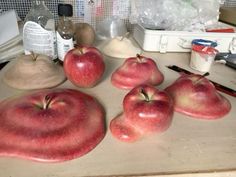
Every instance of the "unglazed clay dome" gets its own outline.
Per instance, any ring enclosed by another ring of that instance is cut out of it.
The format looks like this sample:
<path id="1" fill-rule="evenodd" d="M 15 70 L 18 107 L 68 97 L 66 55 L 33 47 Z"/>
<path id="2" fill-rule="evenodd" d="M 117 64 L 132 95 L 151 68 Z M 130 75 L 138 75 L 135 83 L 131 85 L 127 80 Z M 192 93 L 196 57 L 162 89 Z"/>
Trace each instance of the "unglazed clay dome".
<path id="1" fill-rule="evenodd" d="M 220 118 L 226 115 L 230 111 L 231 107 L 230 103 L 223 95 L 219 94 L 212 83 L 206 78 L 199 75 L 194 74 L 190 75 L 183 74 L 183 75 L 179 77 L 176 81 L 165 89 L 171 96 L 174 100 L 174 107 L 175 111 L 197 118 L 202 119 L 215 119 Z"/>
<path id="2" fill-rule="evenodd" d="M 105 128 L 104 111 L 101 105 L 92 97 L 76 90 L 68 89 L 56 89 L 52 90 L 48 89 L 35 92 L 5 100 L 0 103 L 0 156 L 5 156 L 18 157 L 43 162 L 58 162 L 73 159 L 81 156 L 87 153 L 96 147 L 98 143 L 102 140 L 105 134 Z"/>
<path id="3" fill-rule="evenodd" d="M 53 62 L 51 58 L 47 56 L 39 54 L 34 54 L 30 55 L 23 55 L 18 57 L 12 64 L 4 74 L 3 79 L 6 84 L 14 88 L 27 90 L 34 89 L 51 88 L 56 86 L 60 84 L 65 81 L 66 78 L 64 74 L 63 68 L 58 64 Z"/>
<path id="4" fill-rule="evenodd" d="M 127 58 L 129 57 L 137 55 L 135 54 L 140 54 L 141 50 L 135 45 L 135 43 L 128 38 L 126 37 L 116 37 L 112 39 L 104 46 L 104 48 L 102 50 L 105 55 L 116 58 Z"/>

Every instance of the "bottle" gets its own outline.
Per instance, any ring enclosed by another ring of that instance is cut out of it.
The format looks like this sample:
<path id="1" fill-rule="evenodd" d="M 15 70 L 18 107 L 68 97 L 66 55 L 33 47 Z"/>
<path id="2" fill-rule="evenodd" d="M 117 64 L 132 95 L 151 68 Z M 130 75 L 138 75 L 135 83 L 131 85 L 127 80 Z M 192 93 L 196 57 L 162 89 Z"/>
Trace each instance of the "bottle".
<path id="1" fill-rule="evenodd" d="M 57 39 L 57 43 L 58 59 L 63 62 L 64 61 L 64 57 L 67 52 L 73 48 L 74 48 L 73 38 L 74 34 L 74 27 L 73 23 L 70 19 L 69 16 L 70 18 L 73 14 L 73 10 L 72 5 L 68 4 L 58 4 L 58 10 L 59 20 L 56 33 Z"/>
<path id="2" fill-rule="evenodd" d="M 56 59 L 57 57 L 56 36 L 55 25 L 55 21 L 53 15 L 46 6 L 44 0 L 33 0 L 32 2 L 32 6 L 30 10 L 25 19 L 24 25 L 23 28 L 23 43 L 25 54 L 35 53 L 44 54 L 51 57 L 52 59 Z"/>

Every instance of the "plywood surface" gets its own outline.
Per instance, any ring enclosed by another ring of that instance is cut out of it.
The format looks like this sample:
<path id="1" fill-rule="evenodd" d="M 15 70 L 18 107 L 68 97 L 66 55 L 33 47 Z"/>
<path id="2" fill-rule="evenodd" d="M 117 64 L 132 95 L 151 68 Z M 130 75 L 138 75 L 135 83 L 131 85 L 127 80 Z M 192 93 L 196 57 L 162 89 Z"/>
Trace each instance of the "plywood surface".
<path id="1" fill-rule="evenodd" d="M 131 175 L 142 176 L 140 175 L 150 176 L 154 175 L 159 176 L 165 176 L 167 175 L 179 177 L 179 176 L 188 177 L 188 173 L 197 175 L 205 173 L 210 176 L 216 177 L 216 172 L 224 172 L 225 176 L 232 174 L 236 167 L 236 98 L 222 94 L 230 100 L 232 107 L 230 114 L 221 119 L 214 121 L 206 121 L 193 119 L 175 112 L 171 127 L 164 133 L 143 139 L 135 143 L 124 143 L 114 139 L 108 129 L 105 137 L 101 143 L 93 150 L 87 154 L 79 158 L 69 161 L 61 163 L 46 164 L 14 158 L 0 157 L 0 177 L 68 177 L 91 176 L 124 176 Z M 106 71 L 102 81 L 96 87 L 89 89 L 81 89 L 74 86 L 68 81 L 67 81 L 59 87 L 72 88 L 80 90 L 95 96 L 105 108 L 107 125 L 109 125 L 110 120 L 118 114 L 122 112 L 122 101 L 127 91 L 117 89 L 111 85 L 110 79 L 111 73 L 125 60 L 105 57 L 106 65 Z M 175 80 L 179 74 L 166 68 L 167 65 L 174 64 L 185 68 L 192 71 L 188 66 L 190 54 L 181 54 L 171 53 L 167 54 L 151 53 L 143 53 L 147 56 L 153 57 L 159 66 L 165 77 L 165 81 L 158 88 L 163 89 Z M 236 90 L 236 77 L 235 70 L 218 64 L 213 66 L 209 78 L 232 88 Z M 9 87 L 2 82 L 2 77 L 7 66 L 0 72 L 0 100 L 24 92 Z"/>

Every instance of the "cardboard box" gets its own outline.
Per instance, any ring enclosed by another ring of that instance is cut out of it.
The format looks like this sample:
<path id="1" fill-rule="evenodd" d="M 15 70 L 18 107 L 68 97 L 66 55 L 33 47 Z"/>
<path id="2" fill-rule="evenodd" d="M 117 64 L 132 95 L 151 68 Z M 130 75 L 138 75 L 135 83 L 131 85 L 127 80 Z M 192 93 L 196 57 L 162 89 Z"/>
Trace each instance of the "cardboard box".
<path id="1" fill-rule="evenodd" d="M 236 26 L 236 7 L 221 7 L 220 9 L 220 13 L 219 20 L 223 22 L 231 24 Z"/>

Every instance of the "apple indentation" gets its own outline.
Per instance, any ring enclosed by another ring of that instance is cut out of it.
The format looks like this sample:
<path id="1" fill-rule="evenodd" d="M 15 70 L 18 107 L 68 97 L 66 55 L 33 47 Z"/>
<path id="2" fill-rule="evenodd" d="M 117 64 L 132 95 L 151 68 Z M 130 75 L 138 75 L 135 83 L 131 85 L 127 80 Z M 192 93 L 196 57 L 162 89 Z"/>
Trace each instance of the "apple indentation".
<path id="1" fill-rule="evenodd" d="M 50 89 L 37 91 L 20 96 L 5 100 L 0 103 L 0 156 L 5 156 L 16 157 L 43 162 L 59 162 L 76 158 L 84 155 L 96 147 L 103 138 L 105 134 L 105 115 L 104 110 L 100 104 L 92 97 L 79 91 L 70 89 Z"/>
<path id="2" fill-rule="evenodd" d="M 73 54 L 77 55 L 81 55 L 85 52 L 83 52 L 83 48 L 78 46 L 75 48 L 78 50 L 73 50 Z"/>
<path id="3" fill-rule="evenodd" d="M 45 96 L 45 101 L 43 105 L 44 105 L 43 108 L 44 109 L 48 109 L 50 104 L 52 100 L 52 96 L 48 95 Z"/>
<path id="4" fill-rule="evenodd" d="M 140 63 L 144 62 L 143 61 L 142 59 L 144 58 L 139 54 L 137 54 L 136 57 L 137 57 L 137 61 Z"/>
<path id="5" fill-rule="evenodd" d="M 147 94 L 142 87 L 140 93 L 142 94 L 145 99 L 145 101 L 149 102 L 150 100 L 149 96 Z"/>

